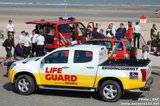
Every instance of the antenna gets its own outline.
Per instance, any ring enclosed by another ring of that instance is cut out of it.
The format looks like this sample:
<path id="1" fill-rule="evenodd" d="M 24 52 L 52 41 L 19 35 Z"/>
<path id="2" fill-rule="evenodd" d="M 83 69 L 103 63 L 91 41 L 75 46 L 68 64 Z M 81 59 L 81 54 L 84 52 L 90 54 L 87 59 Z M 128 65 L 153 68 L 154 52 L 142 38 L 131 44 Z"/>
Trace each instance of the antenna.
<path id="1" fill-rule="evenodd" d="M 66 18 L 67 16 L 67 0 L 64 0 L 64 4 L 65 6 L 64 7 L 65 11 L 64 9 L 65 14 L 64 14 Z"/>

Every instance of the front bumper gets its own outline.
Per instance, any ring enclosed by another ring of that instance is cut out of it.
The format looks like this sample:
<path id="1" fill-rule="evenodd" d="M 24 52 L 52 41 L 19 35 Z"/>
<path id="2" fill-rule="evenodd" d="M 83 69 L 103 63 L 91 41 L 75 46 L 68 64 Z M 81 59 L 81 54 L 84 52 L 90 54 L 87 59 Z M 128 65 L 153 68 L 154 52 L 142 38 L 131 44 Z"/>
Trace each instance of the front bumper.
<path id="1" fill-rule="evenodd" d="M 145 91 L 150 91 L 151 85 L 153 84 L 154 80 L 154 78 L 153 77 L 149 77 L 149 78 L 146 82 L 145 86 L 142 88 L 140 88 L 140 90 Z"/>
<path id="2" fill-rule="evenodd" d="M 8 77 L 11 83 L 15 83 L 14 82 L 15 71 L 12 67 L 12 69 L 9 69 L 8 73 Z"/>

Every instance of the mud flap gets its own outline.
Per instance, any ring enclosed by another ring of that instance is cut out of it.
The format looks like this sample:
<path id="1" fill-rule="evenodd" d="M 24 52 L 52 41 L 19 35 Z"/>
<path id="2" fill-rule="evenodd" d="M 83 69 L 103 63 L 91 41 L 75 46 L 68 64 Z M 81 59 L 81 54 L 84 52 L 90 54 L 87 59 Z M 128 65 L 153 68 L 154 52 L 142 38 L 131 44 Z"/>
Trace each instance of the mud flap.
<path id="1" fill-rule="evenodd" d="M 151 89 L 151 85 L 152 85 L 154 80 L 153 77 L 150 77 L 147 81 L 144 87 L 139 89 L 142 91 L 150 91 Z"/>

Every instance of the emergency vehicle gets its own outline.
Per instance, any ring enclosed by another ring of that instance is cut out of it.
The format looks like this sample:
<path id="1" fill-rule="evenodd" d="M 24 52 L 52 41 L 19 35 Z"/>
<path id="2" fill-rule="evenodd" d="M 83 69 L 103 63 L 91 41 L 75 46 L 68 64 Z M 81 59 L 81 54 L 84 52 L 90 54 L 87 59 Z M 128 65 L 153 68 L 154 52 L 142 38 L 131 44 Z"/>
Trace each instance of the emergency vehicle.
<path id="1" fill-rule="evenodd" d="M 62 18 L 64 17 L 59 17 L 59 19 L 47 20 L 42 19 L 40 20 L 36 20 L 28 22 L 25 23 L 28 24 L 35 24 L 35 29 L 33 30 L 39 31 L 44 35 L 45 39 L 45 49 L 48 51 L 50 51 L 62 46 L 66 46 L 71 45 L 71 42 L 75 40 L 79 42 L 77 43 L 80 43 L 82 37 L 87 35 L 86 27 L 80 21 L 76 21 L 74 17 L 70 17 L 67 19 Z"/>
<path id="2" fill-rule="evenodd" d="M 118 60 L 116 61 L 112 60 L 108 60 L 106 53 L 107 49 L 103 46 L 95 45 L 73 45 L 75 46 L 61 47 L 56 49 L 42 57 L 31 58 L 15 62 L 11 66 L 9 70 L 9 79 L 14 85 L 18 93 L 23 95 L 27 95 L 31 94 L 39 88 L 49 89 L 81 91 L 98 92 L 99 96 L 105 101 L 112 102 L 119 100 L 123 93 L 128 90 L 143 88 L 149 88 L 151 82 L 151 69 L 150 71 L 151 65 L 150 60 Z"/>
<path id="3" fill-rule="evenodd" d="M 112 54 L 113 55 L 109 58 L 111 59 L 136 59 L 136 48 L 132 47 L 132 46 L 128 40 L 123 38 L 124 39 L 117 40 L 119 39 L 113 38 L 101 38 L 97 39 L 92 39 L 86 42 L 89 44 L 98 45 L 100 45 L 105 46 L 109 51 L 108 50 L 108 54 Z M 114 50 L 116 45 L 120 45 L 115 49 L 117 50 Z"/>

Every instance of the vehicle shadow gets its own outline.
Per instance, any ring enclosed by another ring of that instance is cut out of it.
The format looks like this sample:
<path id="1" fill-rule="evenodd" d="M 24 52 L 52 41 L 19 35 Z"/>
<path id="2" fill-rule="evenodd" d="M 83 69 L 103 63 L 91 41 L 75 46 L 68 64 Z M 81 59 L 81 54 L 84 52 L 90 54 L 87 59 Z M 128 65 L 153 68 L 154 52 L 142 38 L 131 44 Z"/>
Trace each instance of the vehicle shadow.
<path id="1" fill-rule="evenodd" d="M 39 95 L 54 96 L 58 96 L 67 97 L 82 98 L 93 98 L 97 100 L 101 100 L 97 94 L 92 92 L 84 92 L 74 91 L 70 91 L 54 90 L 43 89 L 39 89 L 32 95 Z M 120 100 L 137 100 L 142 97 L 143 97 L 143 93 L 141 92 L 139 92 L 129 91 L 125 93 Z M 9 83 L 7 83 L 3 85 L 3 88 L 8 91 L 12 91 L 12 92 L 16 93 L 16 91 L 13 84 Z"/>
<path id="2" fill-rule="evenodd" d="M 15 92 L 15 89 L 13 84 L 11 83 L 7 83 L 3 85 L 3 87 L 5 90 Z"/>

